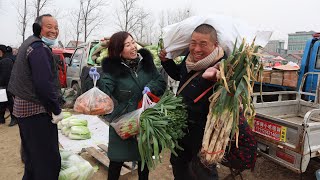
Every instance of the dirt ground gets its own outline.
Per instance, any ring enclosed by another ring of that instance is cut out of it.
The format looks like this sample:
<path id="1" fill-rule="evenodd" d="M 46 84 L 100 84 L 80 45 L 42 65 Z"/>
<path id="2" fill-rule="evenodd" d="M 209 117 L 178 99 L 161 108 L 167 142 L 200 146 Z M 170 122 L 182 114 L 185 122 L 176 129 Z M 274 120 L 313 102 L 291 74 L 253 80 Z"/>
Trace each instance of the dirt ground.
<path id="1" fill-rule="evenodd" d="M 20 147 L 20 140 L 19 129 L 17 125 L 13 127 L 8 127 L 9 119 L 7 119 L 5 125 L 0 125 L 0 180 L 17 180 L 22 179 L 23 174 L 24 170 L 24 166 L 20 159 L 20 155 L 19 151 Z M 247 170 L 242 173 L 243 179 L 250 180 L 267 180 L 271 179 L 278 180 L 293 180 L 300 179 L 300 175 L 297 174 L 264 158 L 260 156 L 257 160 L 256 166 L 253 172 Z M 173 179 L 172 171 L 169 160 L 169 153 L 167 152 L 163 154 L 164 161 L 155 170 L 150 173 L 149 179 L 154 180 L 169 180 Z M 88 160 L 93 166 L 98 166 L 99 170 L 95 173 L 92 179 L 97 180 L 107 180 L 107 169 L 92 157 L 85 153 L 80 155 Z M 314 173 L 318 169 L 320 168 L 320 162 L 311 161 L 306 172 L 302 176 L 302 180 L 311 180 L 316 179 Z M 218 169 L 220 179 L 231 179 L 233 178 L 227 177 L 230 173 L 229 169 L 221 165 Z M 135 173 L 130 173 L 120 178 L 120 180 L 134 180 L 138 179 L 136 171 Z M 235 179 L 241 179 L 238 175 Z"/>

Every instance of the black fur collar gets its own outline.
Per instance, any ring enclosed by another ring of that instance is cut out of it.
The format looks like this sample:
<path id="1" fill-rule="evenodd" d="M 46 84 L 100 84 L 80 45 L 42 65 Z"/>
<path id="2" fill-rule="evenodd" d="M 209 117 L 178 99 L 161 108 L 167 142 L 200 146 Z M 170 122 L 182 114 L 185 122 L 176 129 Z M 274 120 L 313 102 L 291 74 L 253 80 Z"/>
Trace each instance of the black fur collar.
<path id="1" fill-rule="evenodd" d="M 103 58 L 102 65 L 103 72 L 108 73 L 109 73 L 116 76 L 125 74 L 127 69 L 122 63 L 121 65 L 121 59 L 122 58 L 118 57 L 111 58 L 108 57 L 104 59 Z M 152 70 L 156 67 L 155 66 L 153 62 L 153 57 L 150 51 L 146 49 L 143 48 L 139 50 L 138 51 L 143 58 L 140 63 L 142 63 L 142 69 L 147 72 Z"/>

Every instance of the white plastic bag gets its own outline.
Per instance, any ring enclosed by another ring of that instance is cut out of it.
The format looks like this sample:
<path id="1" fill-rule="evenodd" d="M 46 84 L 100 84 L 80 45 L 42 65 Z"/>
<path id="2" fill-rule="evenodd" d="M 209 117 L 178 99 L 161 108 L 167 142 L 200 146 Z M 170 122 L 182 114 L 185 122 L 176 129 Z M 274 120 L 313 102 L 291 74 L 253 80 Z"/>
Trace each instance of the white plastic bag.
<path id="1" fill-rule="evenodd" d="M 112 122 L 111 125 L 115 130 L 119 136 L 123 139 L 127 139 L 139 133 L 139 129 L 140 123 L 139 125 L 140 119 L 139 121 L 140 115 L 141 113 L 148 108 L 154 107 L 153 106 L 157 103 L 152 102 L 152 101 L 148 96 L 146 92 L 143 96 L 142 103 L 142 107 L 136 110 L 125 114 L 121 116 Z"/>
<path id="2" fill-rule="evenodd" d="M 7 96 L 6 89 L 0 89 L 0 102 L 7 102 L 8 101 Z"/>
<path id="3" fill-rule="evenodd" d="M 256 29 L 249 26 L 245 23 L 227 16 L 214 14 L 209 16 L 204 17 L 200 16 L 193 16 L 186 19 L 178 23 L 167 26 L 162 29 L 164 33 L 163 36 L 164 48 L 168 53 L 167 58 L 173 59 L 181 55 L 185 52 L 189 45 L 191 39 L 191 35 L 195 28 L 201 24 L 206 23 L 211 25 L 217 30 L 219 44 L 223 48 L 227 55 L 230 55 L 233 49 L 236 39 L 238 39 L 237 44 L 238 48 L 243 38 L 246 38 L 247 42 L 251 43 L 255 36 L 256 38 L 255 44 L 264 47 L 268 42 L 271 36 L 272 32 L 268 31 L 259 31 Z"/>

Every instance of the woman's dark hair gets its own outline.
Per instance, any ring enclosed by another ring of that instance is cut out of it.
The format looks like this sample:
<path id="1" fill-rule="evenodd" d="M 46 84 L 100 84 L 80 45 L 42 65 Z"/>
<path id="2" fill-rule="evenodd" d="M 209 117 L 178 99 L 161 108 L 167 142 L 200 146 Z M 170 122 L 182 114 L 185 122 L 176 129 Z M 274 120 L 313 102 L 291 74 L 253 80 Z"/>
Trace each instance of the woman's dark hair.
<path id="1" fill-rule="evenodd" d="M 108 57 L 112 58 L 115 57 L 120 57 L 120 55 L 124 48 L 124 42 L 130 35 L 131 37 L 133 36 L 129 33 L 124 31 L 120 31 L 112 35 L 110 39 L 108 50 Z"/>

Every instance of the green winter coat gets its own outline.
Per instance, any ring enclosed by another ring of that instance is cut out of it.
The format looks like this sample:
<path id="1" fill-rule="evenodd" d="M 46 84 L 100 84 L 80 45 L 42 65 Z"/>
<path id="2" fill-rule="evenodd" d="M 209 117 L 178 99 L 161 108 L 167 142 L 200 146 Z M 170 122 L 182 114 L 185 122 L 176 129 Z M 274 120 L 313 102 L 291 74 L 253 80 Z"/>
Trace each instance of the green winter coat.
<path id="1" fill-rule="evenodd" d="M 166 84 L 163 78 L 157 70 L 154 64 L 152 55 L 147 49 L 140 49 L 138 52 L 142 58 L 138 65 L 136 73 L 123 63 L 120 57 L 114 58 L 105 58 L 102 63 L 103 72 L 99 81 L 98 82 L 98 87 L 104 92 L 116 100 L 114 111 L 105 117 L 110 121 L 111 121 L 122 115 L 137 109 L 138 103 L 142 98 L 142 92 L 145 86 L 149 87 L 152 93 L 160 97 L 164 92 L 166 88 Z M 117 134 L 113 127 L 109 126 L 109 135 L 108 156 L 111 161 L 116 161 L 120 162 L 127 161 L 137 161 L 141 159 L 138 151 L 138 144 L 135 137 L 123 140 Z"/>

